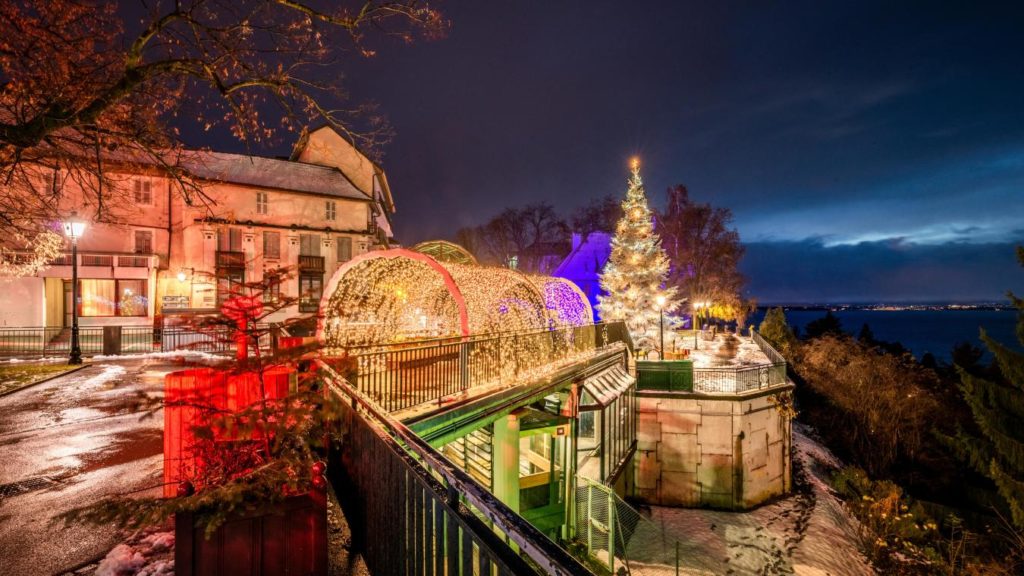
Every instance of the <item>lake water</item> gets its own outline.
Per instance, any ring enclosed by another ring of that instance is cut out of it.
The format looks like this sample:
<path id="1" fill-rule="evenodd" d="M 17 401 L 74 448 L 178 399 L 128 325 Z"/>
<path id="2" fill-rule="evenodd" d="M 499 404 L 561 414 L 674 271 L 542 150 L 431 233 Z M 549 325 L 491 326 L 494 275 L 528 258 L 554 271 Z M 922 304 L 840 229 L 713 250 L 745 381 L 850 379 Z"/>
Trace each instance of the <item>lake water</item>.
<path id="1" fill-rule="evenodd" d="M 984 327 L 990 336 L 1003 343 L 1020 348 L 1015 336 L 1016 310 L 900 310 L 896 311 L 855 309 L 834 311 L 834 315 L 840 320 L 845 331 L 856 336 L 864 322 L 868 324 L 877 340 L 903 343 L 918 359 L 926 352 L 931 352 L 939 361 L 948 360 L 953 346 L 959 342 L 968 341 L 985 350 L 979 338 L 979 328 Z M 807 323 L 825 315 L 825 310 L 785 309 L 785 315 L 788 323 L 803 332 Z M 766 310 L 760 308 L 752 319 L 752 325 L 759 326 Z"/>

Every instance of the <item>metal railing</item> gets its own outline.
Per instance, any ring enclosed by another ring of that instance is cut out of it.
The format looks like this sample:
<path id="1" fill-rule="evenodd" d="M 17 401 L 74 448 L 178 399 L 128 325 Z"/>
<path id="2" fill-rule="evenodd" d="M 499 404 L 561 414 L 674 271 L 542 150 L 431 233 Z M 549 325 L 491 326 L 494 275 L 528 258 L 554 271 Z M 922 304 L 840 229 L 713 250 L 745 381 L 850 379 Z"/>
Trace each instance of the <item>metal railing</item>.
<path id="1" fill-rule="evenodd" d="M 298 260 L 299 270 L 315 272 L 321 272 L 325 271 L 324 256 L 301 255 L 300 253 Z"/>
<path id="2" fill-rule="evenodd" d="M 206 328 L 176 327 L 157 328 L 147 326 L 84 326 L 79 328 L 79 343 L 84 356 L 93 356 L 106 353 L 115 354 L 137 354 L 158 351 L 197 351 L 215 354 L 233 354 L 237 349 L 232 328 L 219 326 Z M 20 328 L 0 328 L 0 358 L 33 358 L 69 355 L 71 330 L 66 327 L 46 327 Z M 270 349 L 271 336 L 267 333 L 261 335 L 259 345 L 260 349 Z M 111 328 L 116 331 L 116 342 L 111 343 Z M 104 342 L 104 330 L 108 332 L 106 346 Z"/>
<path id="3" fill-rule="evenodd" d="M 245 268 L 246 266 L 245 252 L 233 251 L 222 251 L 218 250 L 215 255 L 216 257 L 216 266 L 220 268 Z"/>
<path id="4" fill-rule="evenodd" d="M 693 391 L 699 393 L 716 393 L 720 394 L 735 393 L 744 393 L 772 387 L 786 383 L 786 365 L 782 364 L 775 364 L 737 368 L 694 368 L 693 381 Z"/>
<path id="5" fill-rule="evenodd" d="M 678 378 L 664 378 L 658 385 L 647 385 L 654 380 L 638 373 L 638 390 L 651 391 L 684 392 L 719 394 L 744 393 L 787 384 L 787 366 L 785 358 L 760 336 L 755 330 L 751 329 L 751 338 L 768 360 L 764 364 L 751 366 L 699 367 L 692 367 L 692 380 L 689 374 L 680 374 Z M 644 364 L 652 364 L 661 371 L 689 371 L 690 367 L 681 363 L 670 361 L 663 363 L 670 366 L 659 367 L 659 361 L 637 363 L 638 372 L 642 370 Z"/>
<path id="6" fill-rule="evenodd" d="M 785 358 L 768 343 L 759 333 L 759 332 L 751 327 L 750 330 L 750 335 L 753 341 L 765 355 L 773 364 L 785 364 L 786 362 Z"/>
<path id="7" fill-rule="evenodd" d="M 332 394 L 339 399 L 340 421 L 345 439 L 331 454 L 331 478 L 350 522 L 359 528 L 354 533 L 366 535 L 360 550 L 372 574 L 467 574 L 506 575 L 543 574 L 579 575 L 592 574 L 583 565 L 508 507 L 466 473 L 455 466 L 324 363 L 320 362 L 320 372 Z"/>
<path id="8" fill-rule="evenodd" d="M 344 369 L 346 378 L 386 410 L 392 412 L 431 402 L 441 403 L 443 399 L 463 392 L 471 388 L 488 385 L 506 385 L 537 376 L 559 363 L 594 351 L 618 340 L 613 340 L 619 330 L 610 330 L 608 324 L 563 327 L 555 329 L 460 338 L 447 338 L 386 346 L 354 347 L 341 351 L 341 357 L 349 359 Z"/>

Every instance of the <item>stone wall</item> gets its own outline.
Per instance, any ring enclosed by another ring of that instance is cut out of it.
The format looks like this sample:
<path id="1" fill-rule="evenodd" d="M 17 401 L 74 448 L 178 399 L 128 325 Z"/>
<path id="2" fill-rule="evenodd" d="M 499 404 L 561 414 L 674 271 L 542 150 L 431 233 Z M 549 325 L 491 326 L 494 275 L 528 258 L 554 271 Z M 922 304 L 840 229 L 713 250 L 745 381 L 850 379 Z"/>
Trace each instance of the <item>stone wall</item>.
<path id="1" fill-rule="evenodd" d="M 772 390 L 741 395 L 711 397 L 699 394 L 656 392 L 637 392 L 639 416 L 638 421 L 635 494 L 641 500 L 650 504 L 677 506 L 702 506 L 733 509 L 749 508 L 789 491 L 791 484 L 790 447 L 790 424 L 773 402 L 781 393 L 788 393 L 792 386 L 781 386 Z"/>

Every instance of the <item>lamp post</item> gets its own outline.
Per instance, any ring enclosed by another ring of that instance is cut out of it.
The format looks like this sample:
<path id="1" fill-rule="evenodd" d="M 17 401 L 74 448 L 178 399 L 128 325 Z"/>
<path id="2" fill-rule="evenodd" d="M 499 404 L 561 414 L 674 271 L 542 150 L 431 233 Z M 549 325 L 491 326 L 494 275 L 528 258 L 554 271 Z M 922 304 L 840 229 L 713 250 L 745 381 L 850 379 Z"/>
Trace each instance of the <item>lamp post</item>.
<path id="1" fill-rule="evenodd" d="M 694 310 L 693 322 L 694 342 L 694 350 L 699 349 L 698 338 L 698 333 L 700 308 L 703 306 L 703 302 L 699 301 L 695 301 L 693 304 Z"/>
<path id="2" fill-rule="evenodd" d="M 656 301 L 659 312 L 659 320 L 660 318 L 659 326 L 660 354 L 660 358 L 663 362 L 665 359 L 664 332 L 664 307 L 666 302 L 666 298 L 663 294 L 656 297 Z"/>
<path id="3" fill-rule="evenodd" d="M 69 365 L 77 365 L 82 363 L 82 358 L 79 337 L 78 312 L 79 291 L 77 269 L 77 241 L 82 235 L 86 226 L 85 222 L 77 218 L 77 213 L 72 212 L 71 217 L 63 223 L 64 234 L 70 239 L 72 246 L 72 320 L 71 343 Z"/>

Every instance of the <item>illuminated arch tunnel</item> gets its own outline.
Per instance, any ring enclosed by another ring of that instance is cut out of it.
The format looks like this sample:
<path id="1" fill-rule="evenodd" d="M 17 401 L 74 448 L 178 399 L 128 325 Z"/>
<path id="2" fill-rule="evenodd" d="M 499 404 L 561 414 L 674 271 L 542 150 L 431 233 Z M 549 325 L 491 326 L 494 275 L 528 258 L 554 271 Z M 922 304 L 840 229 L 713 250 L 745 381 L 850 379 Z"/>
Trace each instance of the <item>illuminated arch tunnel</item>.
<path id="1" fill-rule="evenodd" d="M 325 287 L 320 306 L 322 316 L 318 336 L 327 349 L 353 346 L 386 344 L 408 340 L 537 329 L 593 323 L 593 312 L 585 295 L 569 280 L 551 277 L 528 276 L 511 269 L 481 266 L 464 257 L 465 251 L 453 244 L 458 250 L 432 250 L 433 255 L 407 249 L 376 251 L 358 256 L 338 269 Z"/>

